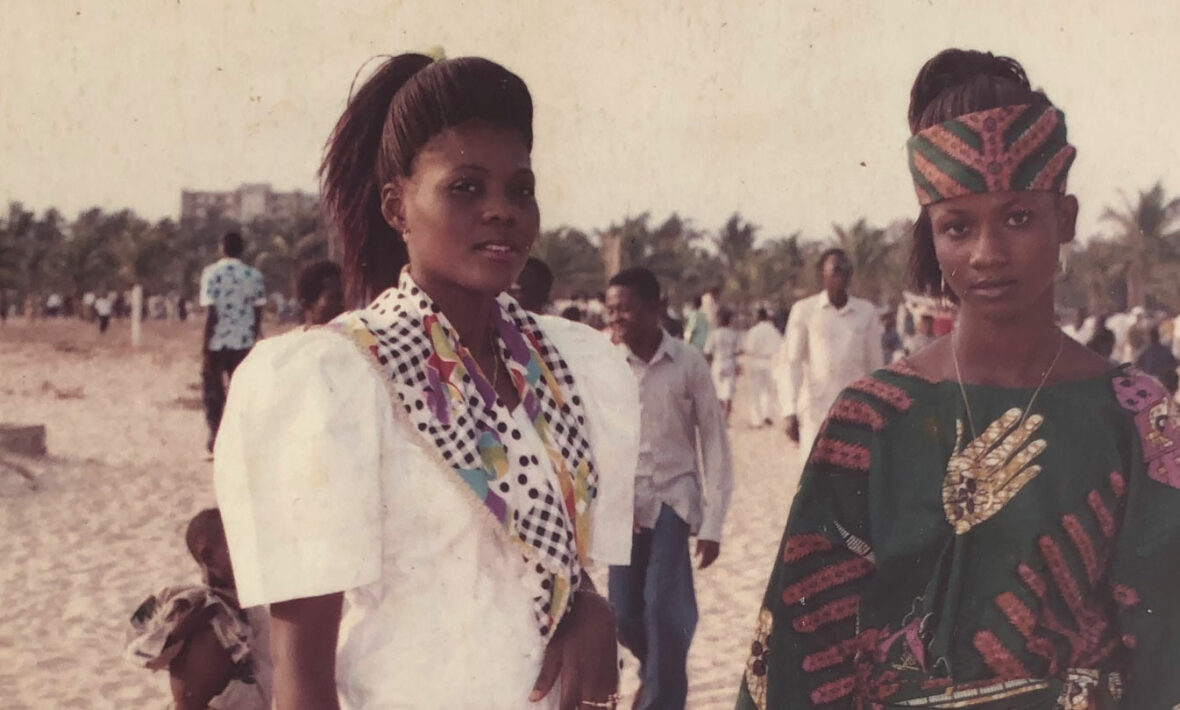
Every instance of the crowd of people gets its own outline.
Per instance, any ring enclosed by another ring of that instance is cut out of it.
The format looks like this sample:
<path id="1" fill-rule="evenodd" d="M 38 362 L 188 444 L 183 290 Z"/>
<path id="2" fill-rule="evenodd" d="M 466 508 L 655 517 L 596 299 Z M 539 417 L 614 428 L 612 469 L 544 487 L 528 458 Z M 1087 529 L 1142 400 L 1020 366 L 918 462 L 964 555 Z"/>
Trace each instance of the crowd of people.
<path id="1" fill-rule="evenodd" d="M 656 275 L 639 266 L 615 273 L 600 298 L 549 303 L 554 274 L 529 253 L 540 224 L 531 163 L 532 99 L 522 79 L 487 59 L 392 56 L 353 94 L 329 139 L 321 171 L 325 206 L 343 247 L 342 262 L 311 265 L 298 278 L 304 326 L 262 340 L 264 292 L 260 273 L 242 262 L 242 237 L 226 234 L 221 259 L 202 274 L 199 304 L 207 309 L 202 372 L 218 506 L 193 518 L 186 541 L 201 571 L 202 583 L 154 594 L 132 617 L 128 656 L 148 668 L 170 670 L 176 707 L 227 708 L 617 708 L 620 643 L 640 661 L 635 709 L 685 708 L 686 664 L 698 617 L 693 574 L 718 560 L 734 480 L 729 438 L 736 381 L 749 378 L 749 426 L 778 426 L 802 455 L 798 464 L 785 440 L 778 460 L 804 470 L 756 620 L 748 658 L 734 660 L 739 710 L 806 707 L 1171 708 L 1180 703 L 1178 574 L 1166 561 L 1180 552 L 1180 418 L 1173 403 L 1180 322 L 1143 311 L 1058 324 L 1053 287 L 1060 249 L 1073 239 L 1078 205 L 1065 183 L 1076 149 L 1067 142 L 1064 113 L 1031 84 L 1017 61 L 976 51 L 946 50 L 925 64 L 911 88 L 907 150 L 920 209 L 913 240 L 911 298 L 894 310 L 852 296 L 853 264 L 839 248 L 820 255 L 815 293 L 795 303 L 783 327 L 765 305 L 738 312 L 713 288 L 682 314 L 671 313 Z M 587 569 L 608 567 L 608 589 L 596 589 Z"/>

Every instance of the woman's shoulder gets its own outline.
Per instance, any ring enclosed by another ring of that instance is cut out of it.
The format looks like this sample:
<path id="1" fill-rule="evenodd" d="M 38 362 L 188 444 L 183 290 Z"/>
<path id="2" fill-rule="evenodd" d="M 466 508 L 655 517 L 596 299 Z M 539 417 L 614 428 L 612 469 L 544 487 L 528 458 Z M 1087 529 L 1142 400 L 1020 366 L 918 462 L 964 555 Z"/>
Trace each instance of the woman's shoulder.
<path id="1" fill-rule="evenodd" d="M 374 375 L 373 368 L 365 356 L 365 342 L 333 325 L 296 329 L 258 341 L 234 374 L 230 392 L 242 398 L 252 392 L 251 401 L 283 400 L 296 393 L 322 390 L 342 393 L 365 387 Z"/>
<path id="2" fill-rule="evenodd" d="M 609 336 L 585 324 L 557 316 L 543 315 L 533 315 L 534 319 L 540 329 L 554 344 L 565 360 L 592 367 L 601 358 L 606 358 L 608 362 L 614 360 L 625 361 L 621 349 L 612 342 Z"/>

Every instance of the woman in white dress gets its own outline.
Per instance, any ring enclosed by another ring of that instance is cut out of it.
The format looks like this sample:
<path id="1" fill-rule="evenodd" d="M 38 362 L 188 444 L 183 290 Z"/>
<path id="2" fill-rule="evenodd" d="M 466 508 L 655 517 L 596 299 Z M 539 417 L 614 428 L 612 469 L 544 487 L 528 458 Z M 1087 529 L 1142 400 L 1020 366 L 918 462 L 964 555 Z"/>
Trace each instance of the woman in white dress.
<path id="1" fill-rule="evenodd" d="M 243 605 L 270 604 L 278 709 L 614 708 L 618 673 L 612 612 L 590 583 L 586 565 L 629 562 L 638 405 L 634 381 L 625 361 L 605 337 L 577 323 L 529 315 L 506 295 L 538 234 L 539 216 L 530 161 L 532 105 L 525 83 L 501 66 L 477 57 L 435 61 L 417 54 L 389 58 L 351 98 L 327 145 L 321 172 L 324 204 L 342 243 L 347 303 L 372 302 L 325 325 L 262 341 L 236 373 L 216 451 L 216 484 Z"/>
<path id="2" fill-rule="evenodd" d="M 717 320 L 718 327 L 710 330 L 703 351 L 710 363 L 715 388 L 727 421 L 731 413 L 738 372 L 738 357 L 742 351 L 742 336 L 731 326 L 733 314 L 731 310 L 723 307 L 718 312 Z"/>

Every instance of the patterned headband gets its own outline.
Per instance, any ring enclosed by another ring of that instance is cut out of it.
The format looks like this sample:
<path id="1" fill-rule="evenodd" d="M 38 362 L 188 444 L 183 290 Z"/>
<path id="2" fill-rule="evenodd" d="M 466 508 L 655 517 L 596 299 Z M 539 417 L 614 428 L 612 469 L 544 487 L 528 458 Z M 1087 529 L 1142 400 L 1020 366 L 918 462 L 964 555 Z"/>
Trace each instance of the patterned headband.
<path id="1" fill-rule="evenodd" d="M 963 115 L 919 131 L 906 142 L 910 168 L 919 202 L 923 206 L 943 200 L 975 193 L 1010 191 L 1048 191 L 1065 193 L 1067 173 L 1077 152 L 1067 141 L 1064 114 L 1052 106 L 1013 105 Z"/>

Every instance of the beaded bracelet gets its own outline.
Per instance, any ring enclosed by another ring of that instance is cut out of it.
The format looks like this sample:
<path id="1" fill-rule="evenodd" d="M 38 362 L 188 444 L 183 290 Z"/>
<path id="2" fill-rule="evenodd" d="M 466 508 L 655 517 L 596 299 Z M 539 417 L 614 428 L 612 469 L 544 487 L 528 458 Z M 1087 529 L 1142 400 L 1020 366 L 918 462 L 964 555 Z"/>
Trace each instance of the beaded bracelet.
<path id="1" fill-rule="evenodd" d="M 607 710 L 616 710 L 619 700 L 619 696 L 617 693 L 613 693 L 604 701 L 600 701 L 582 700 L 580 704 L 585 706 L 589 706 L 595 708 L 604 708 Z"/>

